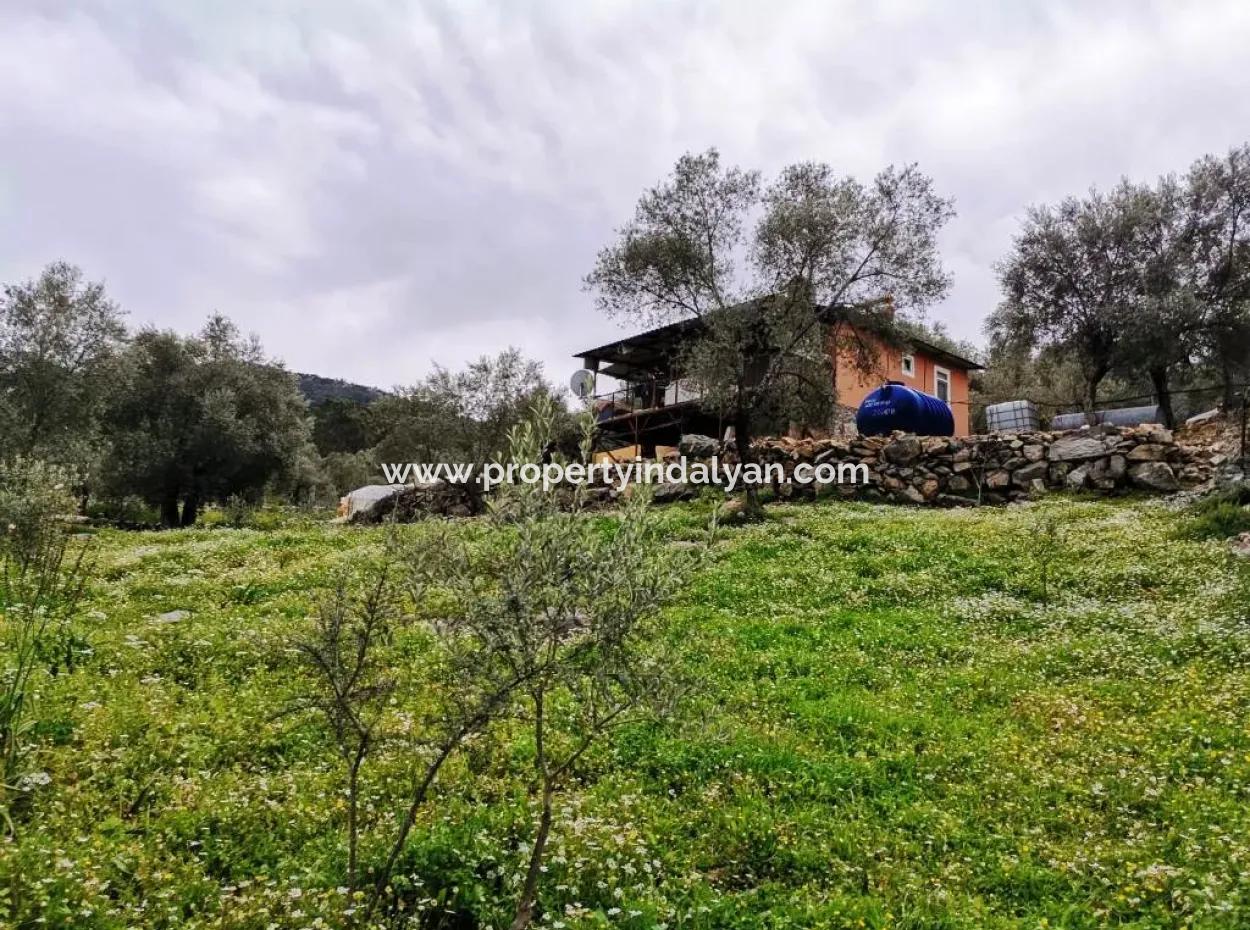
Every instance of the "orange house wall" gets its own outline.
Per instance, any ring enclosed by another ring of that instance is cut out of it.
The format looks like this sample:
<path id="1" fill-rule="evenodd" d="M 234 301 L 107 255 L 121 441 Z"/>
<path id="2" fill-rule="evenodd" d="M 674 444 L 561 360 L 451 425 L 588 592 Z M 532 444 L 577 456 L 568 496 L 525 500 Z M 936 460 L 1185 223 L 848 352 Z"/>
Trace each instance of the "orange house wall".
<path id="1" fill-rule="evenodd" d="M 935 368 L 941 367 L 950 372 L 950 399 L 956 436 L 970 435 L 969 394 L 969 376 L 966 370 L 939 365 L 933 358 L 919 349 L 911 353 L 915 358 L 914 375 L 905 375 L 902 370 L 902 352 L 894 348 L 878 346 L 876 369 L 870 373 L 864 373 L 851 364 L 845 352 L 835 352 L 837 403 L 855 409 L 867 395 L 888 380 L 898 381 L 912 388 L 936 395 Z"/>

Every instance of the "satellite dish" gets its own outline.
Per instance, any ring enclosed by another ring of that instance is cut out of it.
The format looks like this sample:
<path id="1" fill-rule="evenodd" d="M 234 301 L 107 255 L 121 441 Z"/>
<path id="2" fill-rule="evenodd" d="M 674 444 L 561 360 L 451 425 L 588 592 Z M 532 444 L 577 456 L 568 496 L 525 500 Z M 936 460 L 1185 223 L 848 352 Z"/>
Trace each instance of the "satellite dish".
<path id="1" fill-rule="evenodd" d="M 582 369 L 575 372 L 570 379 L 570 388 L 576 396 L 583 399 L 588 397 L 593 393 L 595 385 L 595 374 L 588 370 Z"/>

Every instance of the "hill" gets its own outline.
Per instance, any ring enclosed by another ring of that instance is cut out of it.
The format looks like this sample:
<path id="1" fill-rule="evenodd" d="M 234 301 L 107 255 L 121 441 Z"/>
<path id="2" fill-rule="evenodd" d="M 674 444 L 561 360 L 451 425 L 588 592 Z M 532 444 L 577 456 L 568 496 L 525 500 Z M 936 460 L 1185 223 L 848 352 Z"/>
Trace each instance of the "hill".
<path id="1" fill-rule="evenodd" d="M 338 379 L 328 378 L 313 374 L 296 372 L 298 387 L 312 408 L 333 399 L 346 399 L 362 405 L 366 405 L 387 393 L 379 389 Z"/>

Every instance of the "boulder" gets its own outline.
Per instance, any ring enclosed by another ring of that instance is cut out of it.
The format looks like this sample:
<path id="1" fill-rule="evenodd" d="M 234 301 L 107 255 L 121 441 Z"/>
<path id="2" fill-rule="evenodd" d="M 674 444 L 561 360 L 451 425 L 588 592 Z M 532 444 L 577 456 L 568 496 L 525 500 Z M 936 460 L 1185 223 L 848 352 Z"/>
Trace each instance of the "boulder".
<path id="1" fill-rule="evenodd" d="M 1007 488 L 1011 482 L 1011 473 L 1005 470 L 1000 469 L 989 473 L 986 477 L 985 483 L 988 488 L 995 489 L 1000 489 Z"/>
<path id="2" fill-rule="evenodd" d="M 680 437 L 678 448 L 680 455 L 692 458 L 709 458 L 716 455 L 720 447 L 716 439 L 700 434 L 687 434 Z"/>
<path id="3" fill-rule="evenodd" d="M 909 465 L 918 459 L 922 453 L 922 446 L 920 440 L 914 437 L 904 437 L 890 441 L 883 449 L 882 453 L 887 461 L 896 465 Z"/>
<path id="4" fill-rule="evenodd" d="M 1018 468 L 1013 472 L 1012 479 L 1013 483 L 1021 487 L 1029 487 L 1034 480 L 1044 479 L 1048 472 L 1049 466 L 1045 461 L 1036 461 Z"/>
<path id="5" fill-rule="evenodd" d="M 368 485 L 350 492 L 339 500 L 338 517 L 354 522 L 359 515 L 367 514 L 377 507 L 405 490 L 408 486 L 404 484 L 389 484 L 385 485 Z M 363 522 L 376 522 L 364 518 Z"/>
<path id="6" fill-rule="evenodd" d="M 655 485 L 652 492 L 652 502 L 658 504 L 662 504 L 685 500 L 693 499 L 697 493 L 696 486 L 683 482 L 666 482 Z"/>
<path id="7" fill-rule="evenodd" d="M 1221 417 L 1221 412 L 1219 408 L 1214 408 L 1195 415 L 1188 418 L 1185 422 L 1185 426 L 1194 426 L 1217 420 Z"/>
<path id="8" fill-rule="evenodd" d="M 746 501 L 742 498 L 731 498 L 723 503 L 717 510 L 717 518 L 719 522 L 729 524 L 743 522 L 746 517 Z"/>
<path id="9" fill-rule="evenodd" d="M 1100 457 L 1106 452 L 1106 447 L 1101 439 L 1091 436 L 1082 436 L 1078 435 L 1060 438 L 1051 444 L 1048 454 L 1050 462 L 1079 461 Z"/>
<path id="10" fill-rule="evenodd" d="M 1171 466 L 1164 462 L 1150 461 L 1136 464 L 1129 467 L 1128 472 L 1131 482 L 1137 487 L 1149 490 L 1166 492 L 1179 489 L 1179 484 Z"/>
<path id="11" fill-rule="evenodd" d="M 399 491 L 375 502 L 371 507 L 357 511 L 349 520 L 356 524 L 380 523 L 393 514 L 396 522 L 405 523 L 414 522 L 430 516 L 463 517 L 476 515 L 484 509 L 479 486 L 475 483 L 457 484 L 441 481 L 404 486 Z"/>
<path id="12" fill-rule="evenodd" d="M 1162 461 L 1166 459 L 1169 447 L 1159 443 L 1148 442 L 1137 445 L 1128 452 L 1126 458 L 1130 462 Z"/>
<path id="13" fill-rule="evenodd" d="M 925 497 L 920 491 L 913 487 L 908 486 L 902 489 L 902 494 L 910 503 L 921 504 L 927 503 Z"/>
<path id="14" fill-rule="evenodd" d="M 1090 465 L 1084 464 L 1069 470 L 1063 478 L 1065 486 L 1071 490 L 1078 490 L 1085 487 L 1089 475 Z"/>

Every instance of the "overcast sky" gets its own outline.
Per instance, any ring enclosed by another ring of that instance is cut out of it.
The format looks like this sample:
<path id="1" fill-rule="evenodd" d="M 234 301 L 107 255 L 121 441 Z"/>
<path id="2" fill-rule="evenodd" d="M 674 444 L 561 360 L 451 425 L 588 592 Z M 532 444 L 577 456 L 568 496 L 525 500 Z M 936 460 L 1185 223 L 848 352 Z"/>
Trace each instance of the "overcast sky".
<path id="1" fill-rule="evenodd" d="M 1145 180 L 1250 139 L 1250 2 L 1173 3 L 773 2 L 492 3 L 312 2 L 0 0 L 0 282 L 28 278 L 49 261 L 66 258 L 105 283 L 132 321 L 193 331 L 212 310 L 227 313 L 292 368 L 387 387 L 511 344 L 542 360 L 560 383 L 577 366 L 569 355 L 621 332 L 597 314 L 579 280 L 644 189 L 664 175 L 681 152 L 717 146 L 725 160 L 771 173 L 792 160 L 820 160 L 865 179 L 888 163 L 918 162 L 959 211 L 943 236 L 943 255 L 955 282 L 949 298 L 929 313 L 960 337 L 980 340 L 981 322 L 997 301 L 992 264 L 1007 248 L 1025 207 L 1129 176 Z"/>

